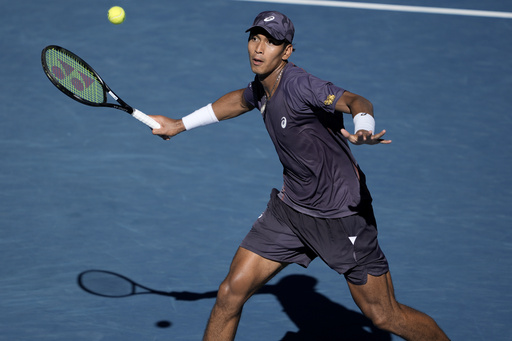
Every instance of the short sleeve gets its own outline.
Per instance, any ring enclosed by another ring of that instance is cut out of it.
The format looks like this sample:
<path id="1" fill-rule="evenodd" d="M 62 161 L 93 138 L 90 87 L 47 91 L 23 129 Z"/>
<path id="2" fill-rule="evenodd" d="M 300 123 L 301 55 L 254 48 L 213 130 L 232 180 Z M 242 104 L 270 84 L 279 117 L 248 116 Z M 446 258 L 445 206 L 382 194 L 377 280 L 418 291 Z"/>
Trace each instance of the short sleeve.
<path id="1" fill-rule="evenodd" d="M 322 80 L 314 76 L 305 73 L 299 77 L 296 77 L 293 82 L 290 82 L 289 89 L 290 96 L 288 100 L 295 110 L 302 112 L 314 111 L 321 110 L 327 112 L 334 113 L 336 103 L 345 91 L 344 89 L 337 86 L 330 82 Z"/>
<path id="2" fill-rule="evenodd" d="M 256 108 L 259 110 L 261 108 L 262 102 L 262 98 L 264 94 L 264 91 L 262 86 L 260 82 L 255 79 L 254 81 L 250 82 L 244 91 L 243 96 L 247 103 Z"/>

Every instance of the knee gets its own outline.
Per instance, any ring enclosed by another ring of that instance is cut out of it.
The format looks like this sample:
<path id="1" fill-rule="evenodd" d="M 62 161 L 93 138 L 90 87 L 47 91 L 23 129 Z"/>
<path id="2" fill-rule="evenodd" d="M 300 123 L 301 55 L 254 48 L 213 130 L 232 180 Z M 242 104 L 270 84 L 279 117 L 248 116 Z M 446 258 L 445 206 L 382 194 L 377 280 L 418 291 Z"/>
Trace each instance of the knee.
<path id="1" fill-rule="evenodd" d="M 369 316 L 368 316 L 374 325 L 376 327 L 382 330 L 384 330 L 388 331 L 392 328 L 390 328 L 391 324 L 390 318 L 384 314 L 377 314 Z"/>
<path id="2" fill-rule="evenodd" d="M 366 317 L 370 319 L 374 326 L 382 330 L 390 331 L 394 330 L 394 325 L 399 322 L 400 316 L 394 312 L 389 310 L 381 309 L 372 309 L 368 312 L 365 312 Z"/>
<path id="3" fill-rule="evenodd" d="M 227 278 L 221 284 L 218 289 L 217 295 L 217 299 L 218 301 L 221 300 L 221 301 L 226 300 L 232 297 L 233 295 L 233 290 L 231 285 Z"/>
<path id="4" fill-rule="evenodd" d="M 249 290 L 244 287 L 240 281 L 234 280 L 228 277 L 220 285 L 218 290 L 216 304 L 221 307 L 226 308 L 237 310 L 241 309 L 247 299 L 250 297 Z"/>

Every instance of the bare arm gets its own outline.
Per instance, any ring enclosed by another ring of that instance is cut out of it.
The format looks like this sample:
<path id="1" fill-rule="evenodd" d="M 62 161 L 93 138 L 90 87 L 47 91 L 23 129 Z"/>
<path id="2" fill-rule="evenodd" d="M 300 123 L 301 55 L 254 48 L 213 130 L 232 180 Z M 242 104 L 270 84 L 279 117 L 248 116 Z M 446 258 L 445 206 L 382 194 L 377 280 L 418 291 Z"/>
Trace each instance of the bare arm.
<path id="1" fill-rule="evenodd" d="M 215 115 L 219 121 L 236 117 L 253 109 L 245 100 L 243 96 L 244 89 L 233 91 L 223 96 L 213 103 L 212 106 Z M 159 116 L 150 116 L 153 118 L 162 126 L 158 129 L 153 129 L 153 134 L 158 135 L 167 140 L 171 137 L 176 135 L 186 130 L 184 125 L 182 119 L 173 119 L 163 116 L 157 115 Z"/>
<path id="2" fill-rule="evenodd" d="M 219 121 L 233 118 L 243 114 L 253 109 L 244 99 L 243 94 L 245 89 L 241 89 L 229 93 L 223 96 L 213 103 L 212 104 L 213 109 Z"/>
<path id="3" fill-rule="evenodd" d="M 336 104 L 335 109 L 336 111 L 350 114 L 354 117 L 360 113 L 366 113 L 374 117 L 372 102 L 363 97 L 353 93 L 345 91 Z M 345 138 L 347 138 L 352 144 L 378 144 L 380 143 L 387 144 L 391 143 L 391 140 L 382 139 L 382 136 L 387 132 L 383 130 L 379 133 L 375 135 L 373 131 L 359 130 L 353 134 L 351 134 L 346 130 L 342 128 L 341 132 Z"/>
<path id="4" fill-rule="evenodd" d="M 352 117 L 362 112 L 367 113 L 373 116 L 373 106 L 371 102 L 365 98 L 356 94 L 352 93 L 348 91 L 345 91 L 336 104 L 335 110 L 339 112 L 348 113 L 352 115 Z"/>

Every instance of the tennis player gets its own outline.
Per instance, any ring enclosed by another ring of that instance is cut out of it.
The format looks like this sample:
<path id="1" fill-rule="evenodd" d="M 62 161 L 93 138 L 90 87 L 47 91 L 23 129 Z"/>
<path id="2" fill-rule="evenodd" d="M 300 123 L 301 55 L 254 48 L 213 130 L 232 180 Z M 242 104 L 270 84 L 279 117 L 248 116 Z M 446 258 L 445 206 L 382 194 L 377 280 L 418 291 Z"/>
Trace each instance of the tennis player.
<path id="1" fill-rule="evenodd" d="M 312 75 L 288 61 L 293 51 L 294 26 L 288 17 L 279 12 L 268 11 L 258 14 L 249 30 L 248 52 L 251 69 L 256 75 L 246 88 L 230 92 L 214 102 L 178 120 L 160 116 L 153 116 L 163 127 L 153 130 L 153 135 L 172 136 L 187 130 L 239 116 L 255 108 L 259 109 L 283 167 L 284 184 L 280 190 L 272 189 L 267 209 L 256 221 L 236 252 L 227 276 L 220 286 L 203 339 L 213 341 L 234 340 L 244 303 L 262 286 L 291 262 L 305 267 L 318 256 L 330 267 L 345 277 L 354 300 L 363 313 L 379 328 L 400 336 L 408 340 L 449 340 L 431 317 L 395 301 L 393 286 L 387 260 L 377 241 L 377 227 L 372 208 L 372 199 L 365 182 L 365 176 L 349 149 L 349 144 L 390 144 L 390 140 L 383 139 L 386 130 L 376 133 L 372 104 L 366 99 Z M 352 114 L 355 127 L 353 135 L 344 128 L 343 113 Z"/>

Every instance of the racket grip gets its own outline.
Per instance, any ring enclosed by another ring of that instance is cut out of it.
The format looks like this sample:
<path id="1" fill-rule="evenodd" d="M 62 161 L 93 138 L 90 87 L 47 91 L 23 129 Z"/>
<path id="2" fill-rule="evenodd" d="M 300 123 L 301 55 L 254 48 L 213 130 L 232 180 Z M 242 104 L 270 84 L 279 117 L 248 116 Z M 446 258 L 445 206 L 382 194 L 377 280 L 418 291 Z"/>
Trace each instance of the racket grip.
<path id="1" fill-rule="evenodd" d="M 150 117 L 137 109 L 134 108 L 133 111 L 132 116 L 141 122 L 153 129 L 157 129 L 161 127 L 160 124 Z"/>

